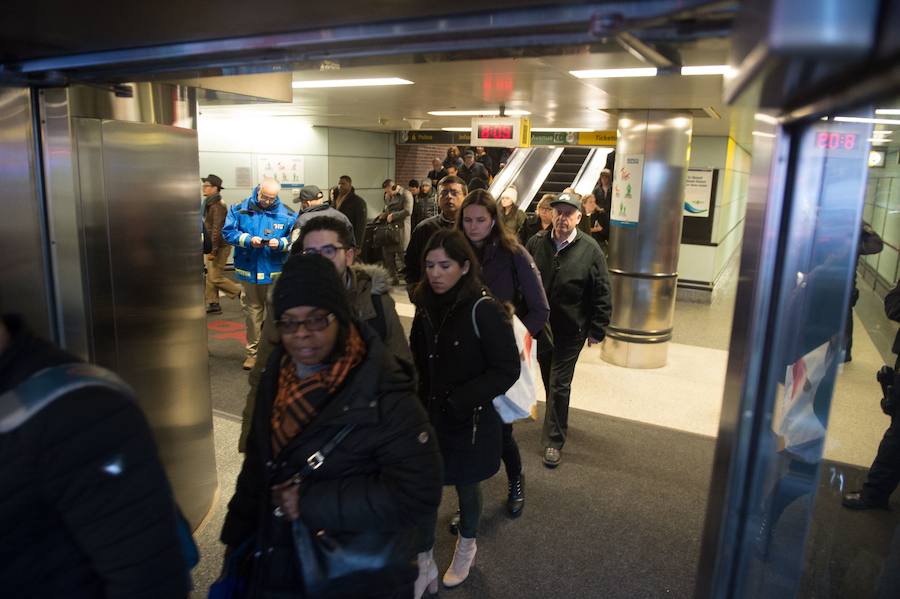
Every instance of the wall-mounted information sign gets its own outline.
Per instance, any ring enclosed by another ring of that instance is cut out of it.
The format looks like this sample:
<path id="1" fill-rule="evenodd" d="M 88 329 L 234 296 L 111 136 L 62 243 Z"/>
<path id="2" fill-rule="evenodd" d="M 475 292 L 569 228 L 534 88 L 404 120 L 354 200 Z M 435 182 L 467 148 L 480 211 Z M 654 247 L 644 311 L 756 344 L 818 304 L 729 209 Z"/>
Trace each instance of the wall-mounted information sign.
<path id="1" fill-rule="evenodd" d="M 614 172 L 612 197 L 611 202 L 611 224 L 623 227 L 638 227 L 641 193 L 643 174 L 643 154 L 631 154 L 617 157 Z"/>
<path id="2" fill-rule="evenodd" d="M 710 210 L 713 188 L 713 177 L 714 171 L 711 169 L 688 169 L 685 182 L 683 206 L 683 216 L 707 218 L 710 216 Z"/>
<path id="3" fill-rule="evenodd" d="M 472 118 L 471 145 L 490 147 L 529 147 L 531 143 L 530 119 L 526 117 L 491 117 L 487 118 Z"/>
<path id="4" fill-rule="evenodd" d="M 264 178 L 273 178 L 280 182 L 283 187 L 303 187 L 304 181 L 304 157 L 296 155 L 258 155 L 258 177 L 260 181 Z"/>

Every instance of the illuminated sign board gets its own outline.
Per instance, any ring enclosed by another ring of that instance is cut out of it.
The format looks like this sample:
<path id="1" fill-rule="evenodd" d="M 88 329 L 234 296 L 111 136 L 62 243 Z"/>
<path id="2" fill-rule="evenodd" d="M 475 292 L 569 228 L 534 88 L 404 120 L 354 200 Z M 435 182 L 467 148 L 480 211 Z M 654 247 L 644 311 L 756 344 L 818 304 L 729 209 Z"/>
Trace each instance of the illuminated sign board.
<path id="1" fill-rule="evenodd" d="M 526 117 L 490 117 L 482 118 L 472 118 L 471 145 L 475 146 L 498 147 L 529 147 L 531 143 L 531 134 L 530 119 Z"/>

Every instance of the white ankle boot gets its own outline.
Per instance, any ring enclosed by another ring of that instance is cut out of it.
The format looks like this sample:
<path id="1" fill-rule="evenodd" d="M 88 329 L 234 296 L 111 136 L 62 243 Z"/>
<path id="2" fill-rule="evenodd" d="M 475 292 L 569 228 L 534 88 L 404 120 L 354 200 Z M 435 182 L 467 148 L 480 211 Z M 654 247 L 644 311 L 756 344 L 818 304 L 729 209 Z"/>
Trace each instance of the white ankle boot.
<path id="1" fill-rule="evenodd" d="M 420 599 L 427 588 L 429 595 L 435 595 L 438 591 L 438 570 L 433 558 L 433 548 L 425 552 L 418 553 L 417 558 L 419 574 L 414 586 L 414 599 Z"/>
<path id="2" fill-rule="evenodd" d="M 476 538 L 467 538 L 459 536 L 453 558 L 451 563 L 443 578 L 443 582 L 446 587 L 451 588 L 460 585 L 467 578 L 477 550 L 476 542 Z"/>

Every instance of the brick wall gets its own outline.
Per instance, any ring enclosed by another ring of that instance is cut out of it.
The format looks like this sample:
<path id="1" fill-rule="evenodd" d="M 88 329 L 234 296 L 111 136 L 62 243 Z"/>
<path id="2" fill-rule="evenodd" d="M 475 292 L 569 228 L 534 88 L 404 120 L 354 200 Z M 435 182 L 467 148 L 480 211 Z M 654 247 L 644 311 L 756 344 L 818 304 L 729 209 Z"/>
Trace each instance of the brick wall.
<path id="1" fill-rule="evenodd" d="M 437 158 L 443 160 L 447 151 L 448 144 L 435 145 L 399 144 L 396 148 L 396 158 L 395 181 L 405 188 L 410 179 L 422 180 L 432 168 L 432 159 Z"/>

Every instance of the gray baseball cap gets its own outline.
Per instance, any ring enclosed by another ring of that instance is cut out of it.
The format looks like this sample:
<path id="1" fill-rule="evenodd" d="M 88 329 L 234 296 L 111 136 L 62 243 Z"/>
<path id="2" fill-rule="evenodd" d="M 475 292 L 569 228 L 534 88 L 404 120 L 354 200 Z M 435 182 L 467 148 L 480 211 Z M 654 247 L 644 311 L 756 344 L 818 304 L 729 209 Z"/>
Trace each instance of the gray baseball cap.
<path id="1" fill-rule="evenodd" d="M 562 193 L 550 202 L 551 207 L 562 204 L 565 204 L 573 207 L 579 210 L 582 208 L 581 197 L 579 194 L 573 193 Z"/>

